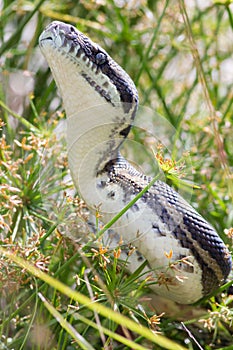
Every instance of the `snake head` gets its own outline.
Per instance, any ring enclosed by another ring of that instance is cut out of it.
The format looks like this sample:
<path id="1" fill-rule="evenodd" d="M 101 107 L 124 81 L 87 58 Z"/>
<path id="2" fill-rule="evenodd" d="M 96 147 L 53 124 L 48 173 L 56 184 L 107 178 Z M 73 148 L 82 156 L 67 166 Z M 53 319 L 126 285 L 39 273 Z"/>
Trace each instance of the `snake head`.
<path id="1" fill-rule="evenodd" d="M 39 38 L 39 43 L 43 53 L 47 56 L 46 51 L 48 47 L 60 51 L 63 55 L 67 55 L 81 70 L 81 75 L 88 81 L 91 86 L 95 85 L 96 90 L 109 102 L 113 104 L 121 103 L 126 114 L 131 113 L 131 121 L 134 117 L 138 103 L 138 95 L 137 90 L 133 82 L 126 72 L 110 57 L 106 51 L 73 26 L 58 21 L 54 21 L 48 26 L 46 28 Z M 105 81 L 99 84 L 96 83 L 98 75 L 106 78 Z"/>

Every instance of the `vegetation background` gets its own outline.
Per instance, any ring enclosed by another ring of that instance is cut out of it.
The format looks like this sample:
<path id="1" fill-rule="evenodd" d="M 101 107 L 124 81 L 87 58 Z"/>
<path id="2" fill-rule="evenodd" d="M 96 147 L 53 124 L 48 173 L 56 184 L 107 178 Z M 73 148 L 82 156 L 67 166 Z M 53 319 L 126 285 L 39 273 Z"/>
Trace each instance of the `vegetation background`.
<path id="1" fill-rule="evenodd" d="M 65 117 L 61 101 L 47 65 L 38 47 L 38 38 L 45 26 L 53 20 L 61 20 L 75 25 L 103 47 L 130 75 L 137 85 L 141 103 L 165 118 L 174 129 L 184 151 L 181 155 L 176 147 L 168 151 L 155 144 L 153 151 L 169 182 L 176 187 L 178 178 L 191 180 L 194 188 L 190 197 L 190 187 L 182 180 L 184 195 L 188 196 L 191 203 L 216 229 L 231 250 L 233 218 L 233 189 L 232 178 L 233 156 L 232 117 L 233 113 L 233 7 L 230 1 L 169 0 L 165 1 L 125 0 L 73 1 L 65 0 L 15 1 L 0 1 L 1 16 L 0 23 L 0 111 L 1 115 L 0 150 L 0 349 L 174 349 L 232 349 L 233 321 L 232 296 L 226 294 L 223 288 L 215 295 L 194 306 L 182 307 L 157 299 L 153 303 L 148 297 L 148 281 L 141 282 L 138 278 L 140 270 L 128 277 L 118 249 L 113 252 L 102 246 L 91 248 L 93 234 L 89 233 L 85 223 L 88 213 L 82 200 L 75 194 L 67 165 L 66 148 L 63 140 Z M 134 129 L 130 137 L 147 148 L 151 142 L 142 131 Z M 79 240 L 83 233 L 86 237 L 85 242 Z"/>

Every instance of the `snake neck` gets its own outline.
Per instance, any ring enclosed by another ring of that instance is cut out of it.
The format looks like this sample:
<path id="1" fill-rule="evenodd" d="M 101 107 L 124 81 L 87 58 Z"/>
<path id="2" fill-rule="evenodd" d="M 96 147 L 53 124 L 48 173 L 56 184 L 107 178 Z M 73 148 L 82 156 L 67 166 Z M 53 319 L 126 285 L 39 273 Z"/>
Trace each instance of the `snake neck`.
<path id="1" fill-rule="evenodd" d="M 40 45 L 51 69 L 62 98 L 67 118 L 67 134 L 68 156 L 69 165 L 74 183 L 79 192 L 88 205 L 92 208 L 102 203 L 103 199 L 99 194 L 98 183 L 106 180 L 107 172 L 101 171 L 114 159 L 118 159 L 119 149 L 130 130 L 138 105 L 138 97 L 136 87 L 130 78 L 111 58 L 103 49 L 86 37 L 80 32 L 76 30 L 74 39 L 73 27 L 65 25 L 59 22 L 55 22 L 40 36 Z M 119 197 L 118 204 L 123 202 Z"/>
<path id="2" fill-rule="evenodd" d="M 109 205 L 114 207 L 114 214 L 124 206 L 123 195 L 118 195 L 115 201 L 105 199 L 110 199 L 108 194 L 103 192 L 103 187 L 101 184 L 109 182 L 111 179 L 109 164 L 117 164 L 124 159 L 120 156 L 119 149 L 125 138 L 121 133 L 121 130 L 128 127 L 127 124 L 111 123 L 100 125 L 90 122 L 96 118 L 86 111 L 83 111 L 85 118 L 80 117 L 76 118 L 68 118 L 68 136 L 67 140 L 68 148 L 68 159 L 70 171 L 76 188 L 91 210 L 95 210 L 96 207 L 101 205 L 101 211 L 109 211 Z M 87 112 L 89 129 L 85 131 L 86 127 Z M 74 126 L 77 121 L 78 127 Z M 93 109 L 98 113 L 96 108 Z"/>

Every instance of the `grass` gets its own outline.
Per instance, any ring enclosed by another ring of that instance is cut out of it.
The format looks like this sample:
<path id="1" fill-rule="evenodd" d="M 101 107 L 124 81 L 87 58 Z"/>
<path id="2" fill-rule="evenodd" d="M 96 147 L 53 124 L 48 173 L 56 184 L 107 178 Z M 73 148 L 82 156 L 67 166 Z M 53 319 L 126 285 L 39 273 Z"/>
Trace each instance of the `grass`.
<path id="1" fill-rule="evenodd" d="M 178 308 L 174 305 L 152 302 L 148 298 L 150 280 L 139 280 L 144 265 L 131 275 L 126 274 L 126 262 L 122 259 L 120 243 L 113 252 L 102 245 L 93 248 L 94 235 L 87 227 L 88 210 L 73 188 L 69 175 L 64 137 L 65 129 L 65 117 L 55 84 L 38 48 L 38 37 L 48 23 L 56 19 L 73 23 L 107 50 L 124 68 L 137 84 L 142 108 L 124 152 L 127 157 L 136 162 L 148 173 L 155 175 L 155 170 L 161 168 L 167 181 L 179 190 L 217 230 L 222 238 L 231 249 L 233 218 L 233 190 L 231 169 L 233 165 L 232 130 L 232 33 L 233 29 L 232 6 L 229 1 L 213 2 L 207 0 L 201 9 L 196 2 L 171 1 L 126 2 L 100 1 L 43 1 L 4 1 L 1 10 L 0 35 L 1 47 L 0 124 L 0 243 L 0 349 L 156 349 L 231 349 L 233 329 L 232 296 L 227 295 L 224 289 L 194 306 Z M 155 140 L 142 127 L 148 123 L 142 117 L 150 112 Z M 102 232 L 97 214 L 96 223 L 99 236 Z"/>

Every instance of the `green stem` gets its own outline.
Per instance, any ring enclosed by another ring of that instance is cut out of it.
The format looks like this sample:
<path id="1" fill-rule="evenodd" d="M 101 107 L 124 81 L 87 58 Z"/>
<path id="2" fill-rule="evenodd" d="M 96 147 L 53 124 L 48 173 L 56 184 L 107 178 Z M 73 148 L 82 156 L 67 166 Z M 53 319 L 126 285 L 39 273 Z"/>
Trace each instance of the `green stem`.
<path id="1" fill-rule="evenodd" d="M 31 131 L 35 133 L 38 133 L 39 131 L 39 129 L 34 126 L 34 125 L 29 122 L 24 118 L 19 115 L 12 110 L 2 101 L 0 101 L 0 106 L 4 109 L 14 117 L 18 120 L 27 128 Z"/>
<path id="2" fill-rule="evenodd" d="M 160 25 L 165 14 L 165 12 L 169 2 L 169 0 L 167 0 L 164 7 L 163 11 L 158 21 L 157 26 L 154 31 L 154 33 L 147 49 L 145 54 L 142 59 L 142 63 L 137 75 L 135 79 L 135 84 L 137 85 L 138 82 L 145 65 L 145 62 L 148 62 L 150 51 L 151 53 L 152 48 L 156 38 L 156 36 L 159 30 L 160 26 Z"/>
<path id="3" fill-rule="evenodd" d="M 11 49 L 14 44 L 17 43 L 17 39 L 23 30 L 25 26 L 37 11 L 43 3 L 46 0 L 40 0 L 36 5 L 33 10 L 28 13 L 19 25 L 17 29 L 8 40 L 7 42 L 3 42 L 1 47 L 0 50 L 0 58 L 6 50 Z"/>
<path id="4" fill-rule="evenodd" d="M 230 7 L 228 6 L 230 5 L 226 6 L 226 9 L 228 14 L 229 20 L 232 30 L 233 30 L 233 18 Z"/>
<path id="5" fill-rule="evenodd" d="M 57 227 L 57 223 L 51 226 L 51 227 L 47 232 L 47 233 L 40 238 L 40 243 L 41 247 L 42 247 L 45 241 L 52 233 L 56 228 Z"/>

